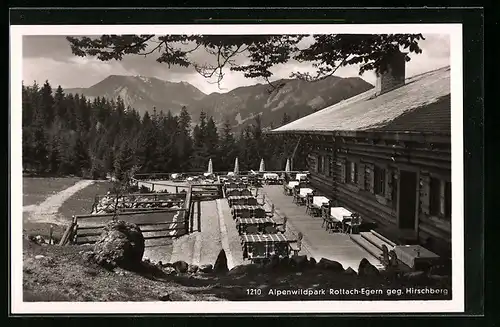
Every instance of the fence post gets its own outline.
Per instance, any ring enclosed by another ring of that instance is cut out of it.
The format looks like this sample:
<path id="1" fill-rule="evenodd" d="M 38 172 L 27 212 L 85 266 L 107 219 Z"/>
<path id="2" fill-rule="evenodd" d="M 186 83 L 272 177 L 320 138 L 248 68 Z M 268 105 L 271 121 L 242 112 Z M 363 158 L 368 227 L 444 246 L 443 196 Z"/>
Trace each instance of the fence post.
<path id="1" fill-rule="evenodd" d="M 52 239 L 53 237 L 53 226 L 51 223 L 49 231 L 49 245 L 52 245 L 53 243 Z"/>
<path id="2" fill-rule="evenodd" d="M 200 199 L 197 203 L 197 220 L 198 232 L 201 232 L 201 203 Z"/>
<path id="3" fill-rule="evenodd" d="M 179 193 L 178 190 L 178 186 L 175 187 L 175 192 L 176 194 Z"/>
<path id="4" fill-rule="evenodd" d="M 274 204 L 272 204 L 271 207 L 271 215 L 274 216 L 275 208 Z"/>
<path id="5" fill-rule="evenodd" d="M 191 202 L 190 219 L 190 232 L 192 233 L 194 230 L 194 202 Z"/>
<path id="6" fill-rule="evenodd" d="M 265 194 L 262 194 L 262 204 L 265 205 Z"/>

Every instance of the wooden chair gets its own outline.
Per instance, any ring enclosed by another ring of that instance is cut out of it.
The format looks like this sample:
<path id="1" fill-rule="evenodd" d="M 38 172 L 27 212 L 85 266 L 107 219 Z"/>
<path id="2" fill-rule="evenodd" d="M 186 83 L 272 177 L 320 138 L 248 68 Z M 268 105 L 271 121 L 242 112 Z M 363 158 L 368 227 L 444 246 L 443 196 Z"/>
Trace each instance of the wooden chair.
<path id="1" fill-rule="evenodd" d="M 300 190 L 298 186 L 294 186 L 292 190 L 293 194 L 293 203 L 297 204 L 298 206 L 299 200 L 299 190 Z"/>
<path id="2" fill-rule="evenodd" d="M 283 218 L 283 222 L 281 223 L 276 224 L 277 230 L 277 231 L 281 233 L 285 233 L 286 231 L 286 225 L 288 218 L 286 216 Z"/>
<path id="3" fill-rule="evenodd" d="M 398 260 L 397 255 L 394 250 L 390 250 L 392 251 L 389 251 L 389 265 L 392 267 L 397 267 L 398 265 Z"/>
<path id="4" fill-rule="evenodd" d="M 347 232 L 351 234 L 354 233 L 358 233 L 359 231 L 359 227 L 361 224 L 361 217 L 358 215 L 360 214 L 353 214 L 351 217 L 351 219 L 347 221 L 346 222 L 345 224 L 347 228 Z"/>
<path id="5" fill-rule="evenodd" d="M 280 242 L 279 243 L 275 243 L 274 248 L 274 253 L 281 257 L 285 257 L 289 256 L 289 245 L 288 243 Z"/>
<path id="6" fill-rule="evenodd" d="M 314 213 L 313 200 L 313 196 L 314 196 L 313 192 L 306 194 L 305 202 L 306 208 L 306 213 L 313 215 Z"/>
<path id="7" fill-rule="evenodd" d="M 331 216 L 330 215 L 329 208 L 323 207 L 321 209 L 321 215 L 323 220 L 322 227 L 325 228 L 327 229 L 325 230 L 329 230 L 331 229 L 333 220 Z"/>
<path id="8" fill-rule="evenodd" d="M 303 236 L 302 232 L 300 232 L 299 231 L 297 240 L 295 242 L 291 242 L 290 244 L 290 248 L 293 253 L 293 256 L 298 256 L 298 254 L 301 250 L 302 246 L 302 242 Z"/>
<path id="9" fill-rule="evenodd" d="M 390 262 L 389 251 L 386 245 L 384 243 L 382 246 L 382 254 L 381 259 L 380 257 L 382 264 L 387 268 L 389 265 L 390 267 Z"/>
<path id="10" fill-rule="evenodd" d="M 261 243 L 253 243 L 249 248 L 247 253 L 249 260 L 253 262 L 253 263 L 261 261 L 266 258 L 266 249 L 265 244 Z"/>

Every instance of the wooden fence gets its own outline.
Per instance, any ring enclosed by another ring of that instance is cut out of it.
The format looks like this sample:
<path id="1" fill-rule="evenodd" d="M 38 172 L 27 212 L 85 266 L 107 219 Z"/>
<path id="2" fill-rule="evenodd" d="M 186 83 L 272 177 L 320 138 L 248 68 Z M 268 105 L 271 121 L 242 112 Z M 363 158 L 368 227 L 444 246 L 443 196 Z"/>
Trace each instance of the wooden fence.
<path id="1" fill-rule="evenodd" d="M 63 236 L 61 243 L 65 244 L 70 243 L 79 244 L 96 242 L 103 229 L 108 222 L 113 219 L 131 222 L 140 227 L 145 240 L 176 237 L 184 235 L 188 230 L 184 216 L 186 208 L 176 208 L 174 209 L 167 209 L 145 210 L 104 214 L 93 214 L 77 215 L 73 216 L 73 222 L 68 229 L 68 233 Z"/>
<path id="2" fill-rule="evenodd" d="M 163 180 L 171 180 L 171 175 L 176 174 L 185 177 L 194 177 L 203 176 L 204 172 L 181 172 L 177 173 L 157 172 L 153 172 L 149 173 L 139 173 L 134 175 L 134 179 L 139 180 L 154 180 L 158 179 Z M 254 172 L 258 174 L 262 175 L 266 173 L 276 173 L 281 174 L 286 173 L 290 174 L 305 173 L 309 173 L 309 171 L 291 171 L 277 170 L 261 172 L 257 170 L 253 171 L 241 171 L 237 174 L 240 176 L 245 176 L 250 175 Z M 227 171 L 223 172 L 213 172 L 213 174 L 217 176 L 227 176 L 228 172 Z"/>
<path id="3" fill-rule="evenodd" d="M 144 234 L 145 240 L 164 238 L 178 237 L 195 231 L 195 217 L 196 221 L 197 231 L 201 231 L 201 201 L 217 199 L 222 197 L 222 184 L 203 184 L 173 185 L 183 188 L 186 192 L 172 193 L 143 193 L 96 195 L 91 213 L 75 215 L 60 241 L 59 245 L 90 243 L 96 242 L 104 227 L 112 219 L 129 221 L 139 226 Z M 97 214 L 93 212 L 105 197 L 110 198 L 107 205 L 115 212 Z M 166 208 L 160 205 L 167 202 L 183 206 L 175 208 Z M 152 216 L 165 214 L 165 218 L 153 219 Z M 115 204 L 121 201 L 122 206 L 118 208 Z M 153 205 L 153 207 L 140 207 L 143 205 Z M 128 203 L 124 207 L 123 203 Z"/>

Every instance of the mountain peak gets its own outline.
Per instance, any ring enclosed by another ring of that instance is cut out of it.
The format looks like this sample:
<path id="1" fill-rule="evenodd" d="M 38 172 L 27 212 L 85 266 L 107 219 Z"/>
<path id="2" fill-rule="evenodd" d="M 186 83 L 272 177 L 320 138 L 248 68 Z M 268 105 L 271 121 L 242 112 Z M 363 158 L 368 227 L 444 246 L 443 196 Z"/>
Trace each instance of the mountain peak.
<path id="1" fill-rule="evenodd" d="M 254 85 L 238 87 L 226 93 L 213 92 L 207 95 L 186 81 L 172 82 L 153 77 L 141 76 L 111 75 L 98 83 L 86 89 L 66 89 L 65 93 L 80 93 L 91 99 L 97 96 L 115 100 L 119 95 L 126 105 L 136 109 L 142 115 L 155 107 L 159 111 L 170 111 L 174 114 L 179 113 L 182 107 L 186 106 L 194 121 L 198 120 L 201 110 L 209 116 L 213 116 L 216 121 L 220 123 L 227 119 L 234 126 L 241 128 L 252 122 L 254 117 L 260 114 L 263 126 L 280 124 L 285 112 L 292 119 L 302 117 L 311 113 L 368 90 L 374 87 L 359 77 L 343 78 L 336 76 L 331 76 L 316 82 L 308 82 L 297 79 L 281 79 L 273 82 L 278 84 L 285 83 L 283 87 L 270 92 L 269 85 L 260 83 Z"/>

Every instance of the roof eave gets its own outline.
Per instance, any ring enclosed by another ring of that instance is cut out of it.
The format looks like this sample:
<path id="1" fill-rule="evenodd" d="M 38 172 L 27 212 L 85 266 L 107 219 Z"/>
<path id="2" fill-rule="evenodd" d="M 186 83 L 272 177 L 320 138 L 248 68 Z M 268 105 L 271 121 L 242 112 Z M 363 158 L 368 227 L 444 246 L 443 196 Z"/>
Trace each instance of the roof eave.
<path id="1" fill-rule="evenodd" d="M 364 130 L 342 131 L 318 131 L 296 130 L 292 130 L 280 131 L 274 130 L 266 132 L 269 134 L 296 135 L 323 135 L 345 137 L 373 138 L 404 141 L 427 142 L 431 141 L 438 142 L 451 142 L 451 132 L 428 132 L 406 131 L 395 131 L 373 130 Z"/>

